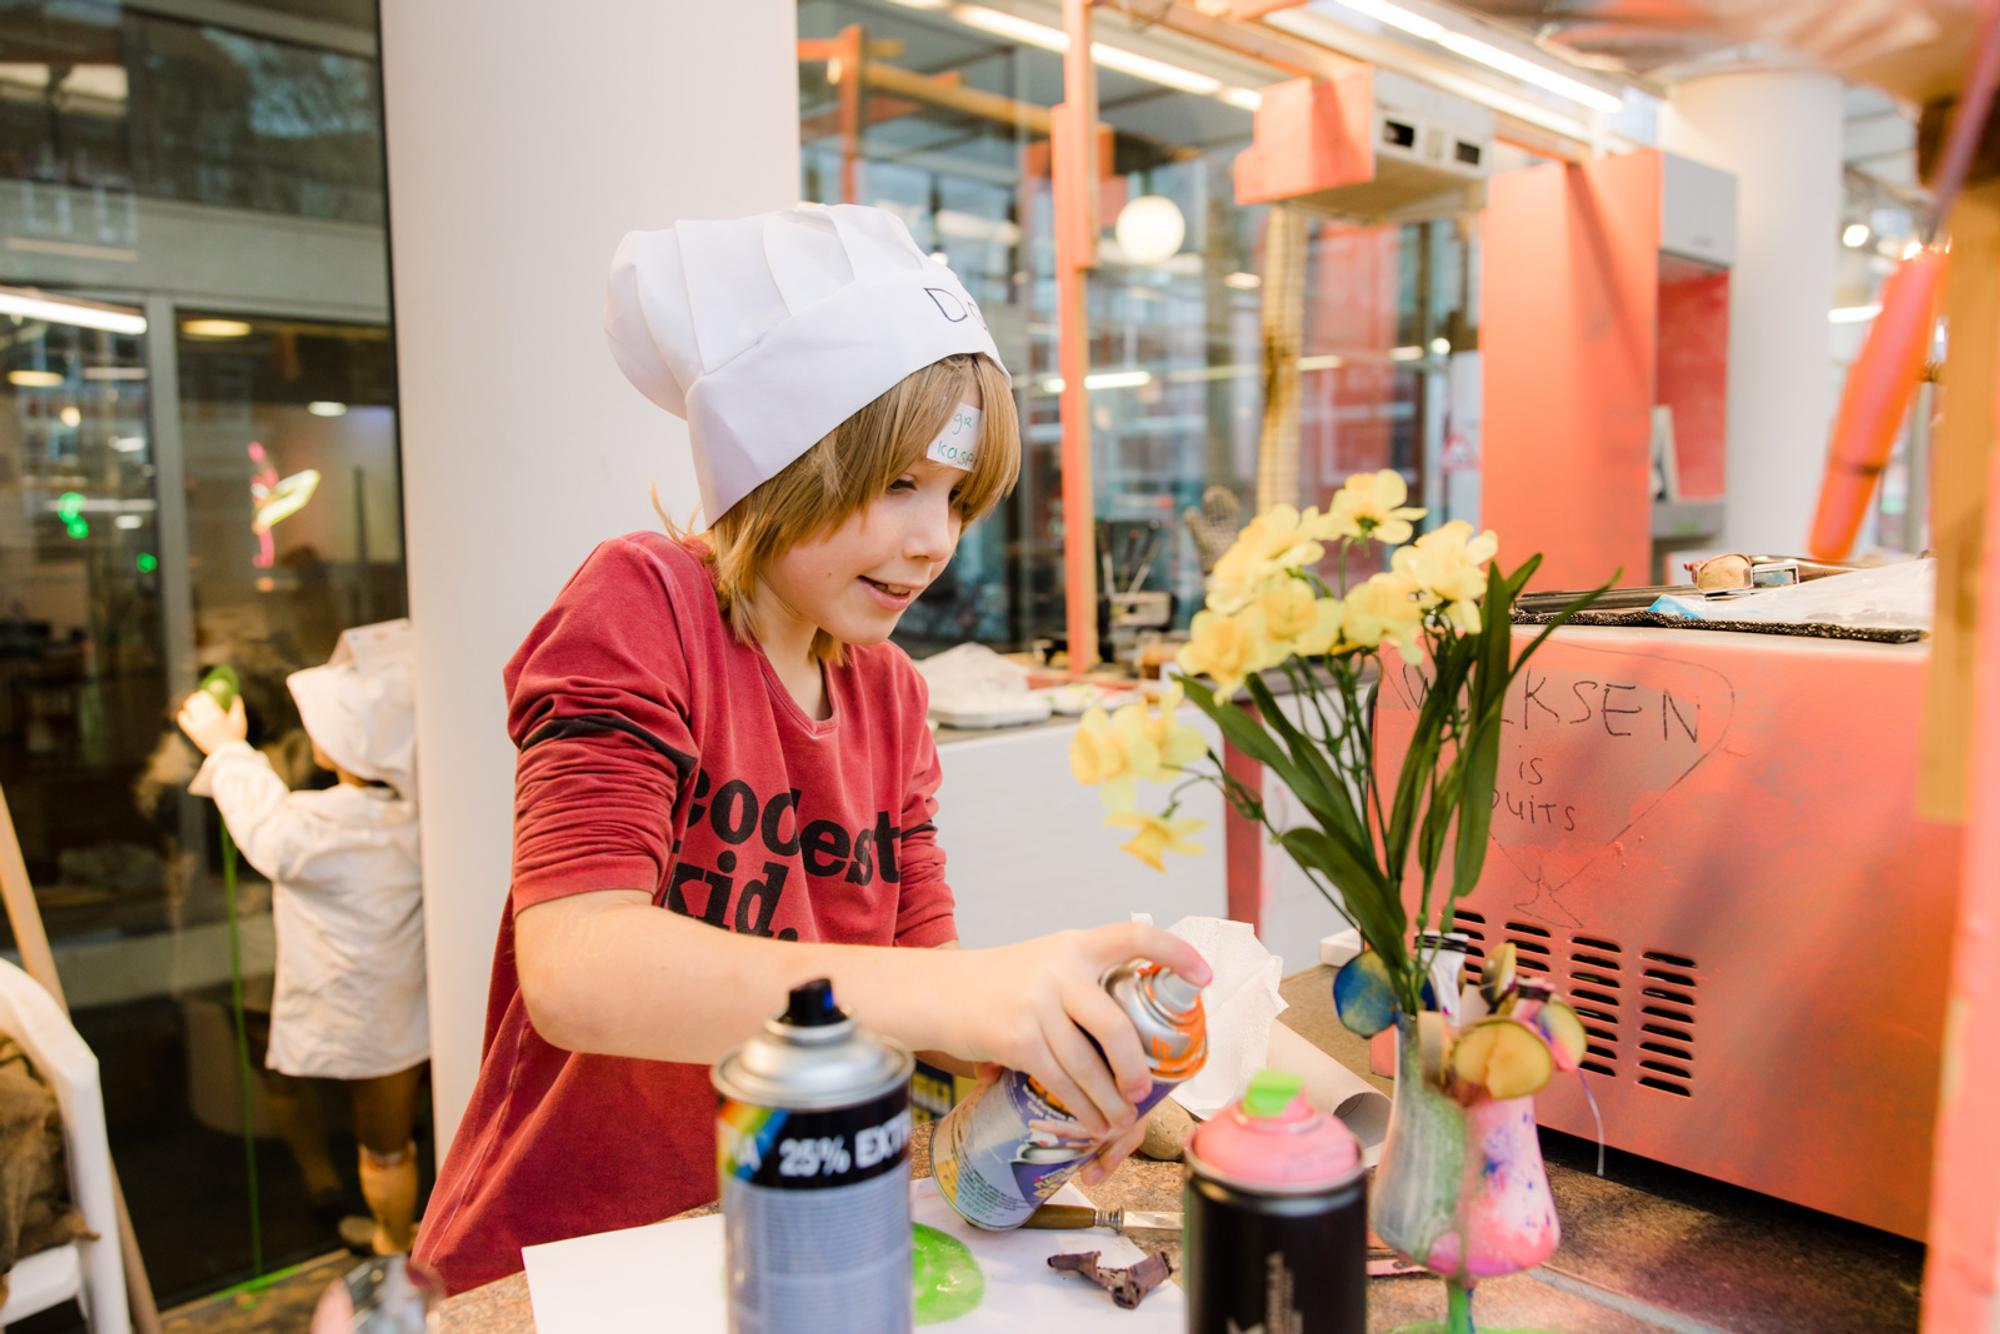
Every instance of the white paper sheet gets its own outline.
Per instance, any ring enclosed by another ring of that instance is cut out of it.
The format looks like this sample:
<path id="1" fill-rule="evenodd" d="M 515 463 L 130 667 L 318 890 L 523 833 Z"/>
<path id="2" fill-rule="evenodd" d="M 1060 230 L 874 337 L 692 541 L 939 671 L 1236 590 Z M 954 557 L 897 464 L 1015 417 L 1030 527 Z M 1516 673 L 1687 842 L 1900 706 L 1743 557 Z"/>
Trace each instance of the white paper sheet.
<path id="1" fill-rule="evenodd" d="M 1359 1140 L 1363 1162 L 1371 1167 L 1378 1162 L 1384 1146 L 1391 1109 L 1391 1099 L 1362 1077 L 1312 1044 L 1281 1022 L 1271 1026 L 1267 1059 L 1270 1067 L 1299 1076 L 1305 1081 L 1303 1092 L 1312 1106 L 1335 1114 Z"/>
<path id="2" fill-rule="evenodd" d="M 726 1328 L 722 1219 L 716 1216 L 664 1223 L 523 1248 L 537 1334 L 619 1334 L 670 1328 L 690 1334 L 723 1334 Z M 1134 1311 L 1119 1311 L 1105 1291 L 1079 1277 L 1050 1270 L 1046 1258 L 1058 1252 L 1100 1251 L 1099 1264 L 1120 1268 L 1141 1259 L 1141 1251 L 1124 1237 L 1099 1230 L 986 1232 L 966 1225 L 939 1196 L 933 1181 L 921 1180 L 913 1185 L 913 1219 L 961 1239 L 977 1260 L 986 1278 L 985 1300 L 969 1314 L 933 1327 L 947 1334 L 1004 1334 L 1027 1329 L 1039 1334 L 1083 1334 L 1104 1329 L 1108 1320 L 1129 1334 L 1177 1334 L 1185 1328 L 1185 1299 L 1176 1282 L 1160 1286 Z M 1088 1199 L 1072 1184 L 1053 1197 L 1057 1203 L 1088 1204 Z"/>

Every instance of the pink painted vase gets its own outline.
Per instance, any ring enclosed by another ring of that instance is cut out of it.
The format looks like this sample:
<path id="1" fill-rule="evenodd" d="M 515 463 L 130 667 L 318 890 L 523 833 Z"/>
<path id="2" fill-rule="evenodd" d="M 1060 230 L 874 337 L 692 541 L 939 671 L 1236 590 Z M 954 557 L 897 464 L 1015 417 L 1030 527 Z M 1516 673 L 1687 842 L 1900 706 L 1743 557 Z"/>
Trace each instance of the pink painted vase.
<path id="1" fill-rule="evenodd" d="M 1470 1295 L 1476 1281 L 1533 1268 L 1553 1253 L 1560 1241 L 1560 1228 L 1539 1149 L 1532 1097 L 1497 1099 L 1482 1097 L 1466 1107 L 1424 1077 L 1413 1024 L 1406 1018 L 1399 1020 L 1398 1075 L 1388 1135 L 1372 1188 L 1371 1223 L 1379 1238 L 1405 1258 L 1447 1280 L 1450 1331 L 1471 1331 Z"/>

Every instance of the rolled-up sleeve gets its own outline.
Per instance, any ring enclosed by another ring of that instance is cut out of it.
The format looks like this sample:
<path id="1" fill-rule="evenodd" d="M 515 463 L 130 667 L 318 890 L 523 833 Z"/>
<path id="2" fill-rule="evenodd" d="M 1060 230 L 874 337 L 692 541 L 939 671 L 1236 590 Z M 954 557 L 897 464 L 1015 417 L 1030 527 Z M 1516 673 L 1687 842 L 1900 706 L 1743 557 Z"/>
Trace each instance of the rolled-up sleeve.
<path id="1" fill-rule="evenodd" d="M 523 643 L 506 670 L 510 735 L 518 749 L 514 820 L 512 903 L 515 910 L 570 894 L 622 888 L 656 894 L 671 865 L 674 801 L 697 767 L 698 753 L 689 725 L 687 658 L 667 574 L 653 555 L 628 540 L 605 542 L 587 560 Z"/>
<path id="2" fill-rule="evenodd" d="M 898 946 L 929 947 L 956 941 L 955 902 L 946 879 L 945 854 L 938 845 L 934 818 L 937 807 L 936 795 L 942 776 L 936 744 L 924 721 L 928 707 L 928 690 L 912 667 L 909 671 L 911 717 L 915 723 L 911 737 L 909 772 L 898 828 L 901 879 L 894 939 Z"/>

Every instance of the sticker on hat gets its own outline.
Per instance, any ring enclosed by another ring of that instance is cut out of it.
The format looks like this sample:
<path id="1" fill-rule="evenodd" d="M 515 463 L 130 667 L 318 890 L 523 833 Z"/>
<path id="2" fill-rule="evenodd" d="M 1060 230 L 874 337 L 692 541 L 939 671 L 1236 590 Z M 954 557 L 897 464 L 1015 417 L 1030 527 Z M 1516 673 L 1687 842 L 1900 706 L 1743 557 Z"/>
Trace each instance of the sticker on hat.
<path id="1" fill-rule="evenodd" d="M 982 409 L 961 402 L 943 429 L 927 448 L 926 458 L 967 472 L 974 468 L 982 418 Z"/>

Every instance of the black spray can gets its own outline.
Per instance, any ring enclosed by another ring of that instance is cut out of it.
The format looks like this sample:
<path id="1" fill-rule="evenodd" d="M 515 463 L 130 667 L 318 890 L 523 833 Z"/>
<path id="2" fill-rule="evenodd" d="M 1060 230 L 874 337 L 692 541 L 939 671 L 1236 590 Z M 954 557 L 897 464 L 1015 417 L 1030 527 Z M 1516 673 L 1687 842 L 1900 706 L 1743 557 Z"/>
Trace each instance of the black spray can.
<path id="1" fill-rule="evenodd" d="M 1186 1149 L 1184 1272 L 1189 1334 L 1228 1334 L 1257 1329 L 1269 1334 L 1361 1334 L 1366 1328 L 1367 1213 L 1364 1174 L 1357 1141 L 1337 1120 L 1313 1109 L 1300 1093 L 1300 1079 L 1267 1069 L 1253 1079 L 1243 1098 L 1197 1129 Z"/>

